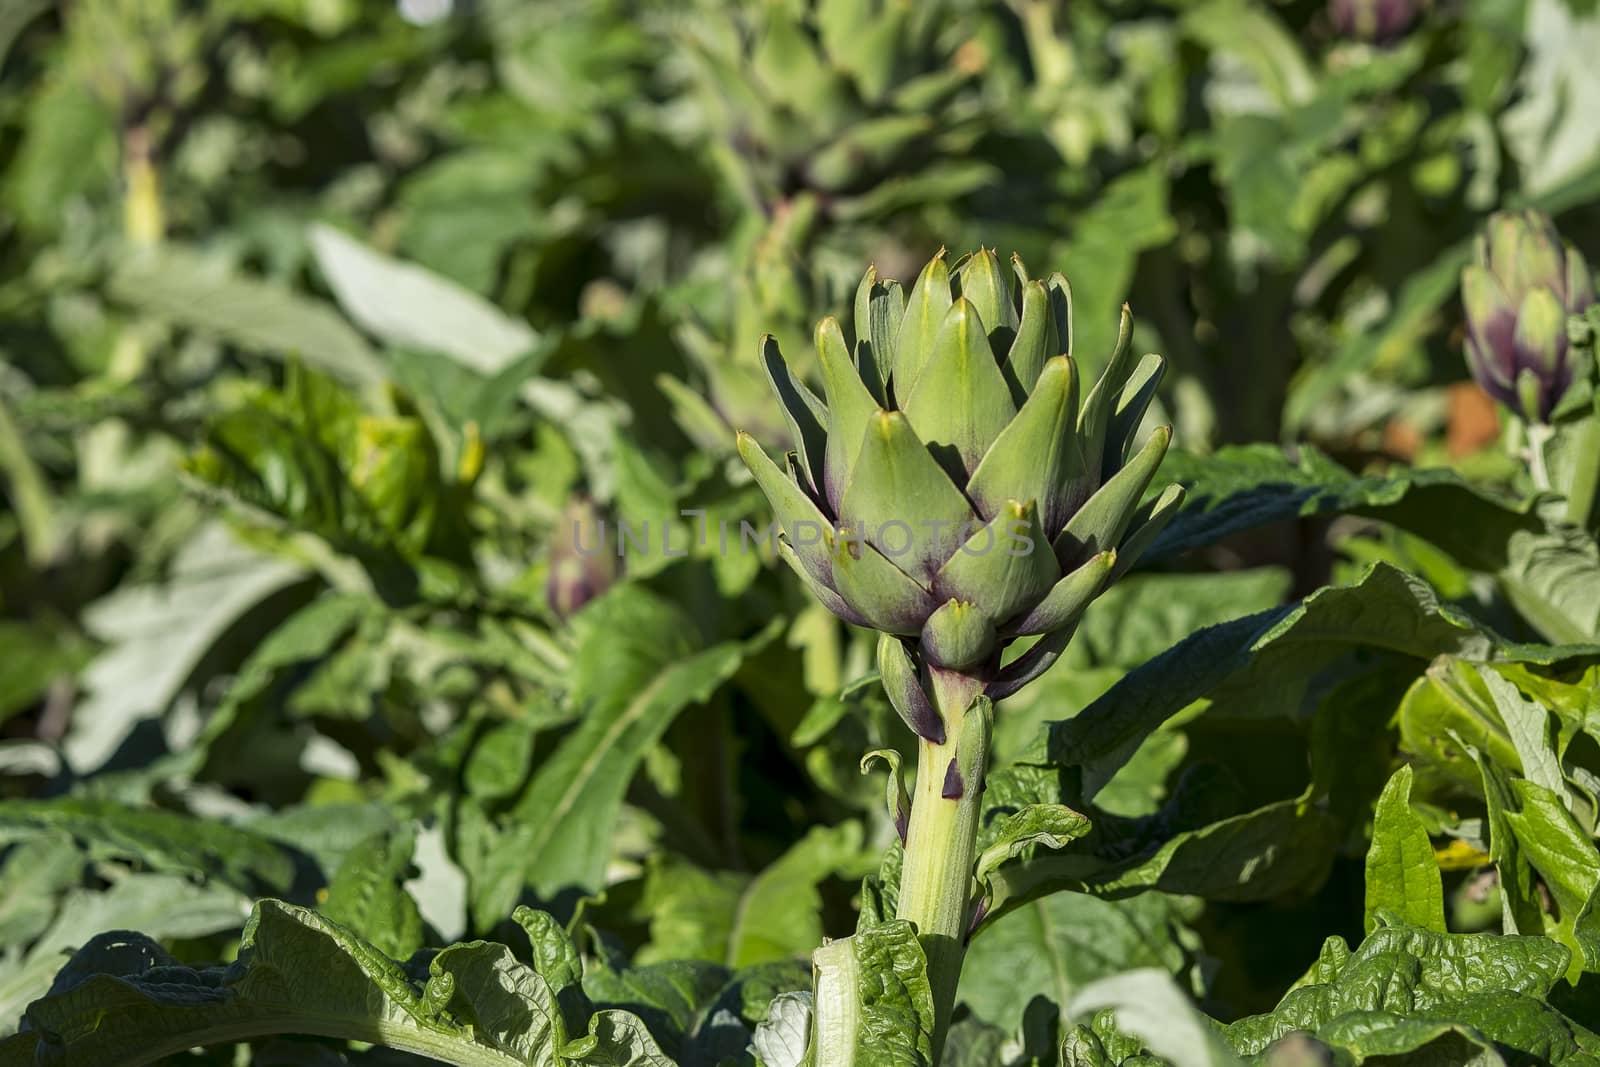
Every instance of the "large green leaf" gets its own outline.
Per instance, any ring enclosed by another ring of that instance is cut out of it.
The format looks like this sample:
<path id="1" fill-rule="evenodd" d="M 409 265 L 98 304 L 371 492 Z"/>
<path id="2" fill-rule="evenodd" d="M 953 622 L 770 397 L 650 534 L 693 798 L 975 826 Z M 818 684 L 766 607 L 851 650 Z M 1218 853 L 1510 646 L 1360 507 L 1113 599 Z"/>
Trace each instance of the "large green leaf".
<path id="1" fill-rule="evenodd" d="M 1410 806 L 1412 771 L 1408 764 L 1396 771 L 1379 798 L 1366 863 L 1366 929 L 1375 927 L 1380 909 L 1398 916 L 1407 924 L 1441 933 L 1446 931 L 1441 877 L 1426 828 Z"/>
<path id="2" fill-rule="evenodd" d="M 1146 554 L 1153 558 L 1207 545 L 1237 532 L 1270 523 L 1321 515 L 1352 514 L 1381 520 L 1429 541 L 1464 565 L 1497 575 L 1508 599 L 1546 638 L 1556 642 L 1578 643 L 1600 640 L 1600 557 L 1591 538 L 1559 522 L 1559 509 L 1536 508 L 1534 499 L 1515 499 L 1476 485 L 1449 469 L 1403 469 L 1383 475 L 1355 476 L 1310 446 L 1298 446 L 1296 459 L 1274 445 L 1226 447 L 1209 456 L 1171 453 L 1160 473 L 1189 487 L 1185 506 Z"/>
<path id="3" fill-rule="evenodd" d="M 1511 535 L 1543 528 L 1529 501 L 1514 500 L 1470 483 L 1457 472 L 1446 469 L 1404 469 L 1383 475 L 1356 476 L 1309 445 L 1296 446 L 1294 457 L 1276 445 L 1229 446 L 1204 457 L 1176 450 L 1168 453 L 1157 482 L 1177 481 L 1189 488 L 1183 509 L 1145 554 L 1151 559 L 1210 544 L 1239 531 L 1290 519 L 1333 514 L 1355 514 L 1386 521 L 1433 542 L 1465 564 L 1494 572 L 1505 565 Z"/>
<path id="4" fill-rule="evenodd" d="M 347 315 L 390 345 L 435 351 L 489 376 L 499 372 L 532 348 L 536 340 L 532 329 L 456 283 L 416 265 L 393 259 L 324 224 L 311 227 L 310 242 L 319 266 Z"/>
<path id="5" fill-rule="evenodd" d="M 1030 996 L 1040 993 L 1064 1008 L 1076 993 L 1093 981 L 1130 969 L 1153 967 L 1178 976 L 1188 968 L 1194 936 L 1184 922 L 1198 912 L 1195 902 L 1151 892 L 1121 900 L 1107 900 L 1081 893 L 1061 892 L 1045 896 L 983 925 L 970 947 L 963 966 L 958 999 L 983 1018 L 1011 1034 L 1020 1031 Z"/>
<path id="6" fill-rule="evenodd" d="M 611 851 L 611 839 L 619 808 L 636 766 L 683 709 L 705 699 L 736 672 L 746 655 L 771 637 L 771 628 L 749 642 L 725 642 L 697 652 L 694 648 L 694 623 L 672 604 L 638 587 L 624 586 L 583 612 L 578 650 L 574 659 L 572 700 L 583 709 L 581 722 L 541 767 L 511 813 L 512 825 L 501 837 L 474 890 L 474 913 L 486 922 L 511 910 L 528 881 L 543 895 L 568 887 L 599 888 Z"/>
<path id="7" fill-rule="evenodd" d="M 735 968 L 784 959 L 803 958 L 823 939 L 818 884 L 837 873 L 859 875 L 864 846 L 859 824 L 851 822 L 835 827 L 816 827 L 768 867 L 754 875 L 704 870 L 682 860 L 667 858 L 652 864 L 645 900 L 650 916 L 651 940 L 635 958 L 641 964 L 673 959 L 701 959 Z"/>
<path id="8" fill-rule="evenodd" d="M 878 1067 L 933 1067 L 934 1002 L 926 971 L 927 962 L 913 926 L 904 920 L 893 920 L 826 944 L 813 955 L 816 968 L 816 1063 L 869 1063 Z"/>
<path id="9" fill-rule="evenodd" d="M 51 990 L 51 982 L 69 955 L 106 930 L 140 930 L 155 938 L 199 938 L 242 927 L 250 909 L 247 896 L 219 882 L 197 883 L 189 876 L 165 873 L 121 873 L 104 889 L 74 889 L 54 900 L 39 901 L 54 906 L 54 917 L 26 951 L 8 952 L 0 985 L 0 1033 L 13 1033 L 26 1006 Z M 72 850 L 52 841 L 53 848 L 71 855 Z"/>
<path id="10" fill-rule="evenodd" d="M 180 549 L 165 579 L 125 583 L 89 607 L 85 619 L 89 632 L 107 646 L 86 667 L 80 678 L 84 691 L 73 708 L 72 725 L 63 746 L 71 764 L 83 773 L 101 766 L 140 722 L 165 713 L 212 645 L 248 611 L 306 574 L 300 565 L 265 555 L 245 545 L 220 522 L 202 525 Z"/>
<path id="11" fill-rule="evenodd" d="M 1254 1056 L 1291 1031 L 1307 1031 L 1319 1041 L 1356 1058 L 1412 1052 L 1425 1047 L 1455 1063 L 1509 1049 L 1551 1064 L 1591 1064 L 1600 1049 L 1600 1038 L 1541 1002 L 1567 971 L 1568 950 L 1544 938 L 1491 935 L 1450 935 L 1397 924 L 1393 917 L 1380 913 L 1378 926 L 1352 953 L 1339 938 L 1331 938 L 1316 966 L 1271 1013 L 1238 1020 L 1222 1031 L 1239 1053 Z"/>
<path id="12" fill-rule="evenodd" d="M 95 938 L 74 956 L 47 995 L 30 1005 L 25 1018 L 31 1028 L 0 1043 L 0 1064 L 28 1064 L 37 1056 L 122 1067 L 152 1063 L 195 1046 L 259 1039 L 274 1034 L 302 1034 L 381 1045 L 460 1067 L 560 1067 L 571 1064 L 669 1065 L 637 1021 L 615 1011 L 590 1019 L 590 1035 L 569 1035 L 556 1001 L 565 977 L 519 961 L 505 946 L 481 941 L 451 945 L 431 959 L 425 978 L 410 972 L 340 926 L 308 910 L 271 900 L 260 902 L 246 927 L 236 963 L 200 971 L 177 964 L 159 944 L 141 935 L 111 934 Z"/>
<path id="13" fill-rule="evenodd" d="M 415 901 L 401 883 L 409 876 L 415 839 L 409 831 L 396 834 L 381 833 L 365 839 L 348 852 L 330 882 L 320 912 L 359 935 L 388 956 L 407 959 L 423 944 L 422 918 Z"/>
<path id="14" fill-rule="evenodd" d="M 381 361 L 362 337 L 325 303 L 272 282 L 247 276 L 194 250 L 171 244 L 158 250 L 141 249 L 120 259 L 107 285 L 112 298 L 170 322 L 211 335 L 246 350 L 279 358 L 293 357 L 349 382 L 365 385 L 379 382 L 385 377 Z"/>
<path id="15" fill-rule="evenodd" d="M 1081 769 L 1084 799 L 1094 796 L 1155 728 L 1192 702 L 1206 697 L 1231 717 L 1297 716 L 1318 672 L 1350 653 L 1388 653 L 1414 663 L 1413 671 L 1441 653 L 1486 658 L 1505 644 L 1464 615 L 1442 604 L 1424 582 L 1384 564 L 1377 564 L 1355 586 L 1324 588 L 1301 602 L 1202 630 L 1136 669 L 1075 718 L 1051 725 L 1047 737 L 1026 756 L 1024 761 Z"/>
<path id="16" fill-rule="evenodd" d="M 103 799 L 67 797 L 49 800 L 0 800 L 0 841 L 17 841 L 39 836 L 71 835 L 93 854 L 135 861 L 157 870 L 212 877 L 246 892 L 263 886 L 280 892 L 287 890 L 294 876 L 294 864 L 289 851 L 253 832 L 217 821 L 153 808 L 134 808 Z"/>

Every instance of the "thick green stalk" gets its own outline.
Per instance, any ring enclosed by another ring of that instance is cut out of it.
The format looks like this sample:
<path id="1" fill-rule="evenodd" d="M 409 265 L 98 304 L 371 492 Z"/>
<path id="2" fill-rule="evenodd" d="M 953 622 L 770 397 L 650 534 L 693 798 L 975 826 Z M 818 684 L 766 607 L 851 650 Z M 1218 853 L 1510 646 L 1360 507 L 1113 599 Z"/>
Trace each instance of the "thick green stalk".
<path id="1" fill-rule="evenodd" d="M 981 700 L 982 680 L 935 669 L 932 676 L 934 701 L 946 725 L 946 740 L 941 743 L 920 739 L 918 767 L 906 841 L 896 917 L 915 923 L 926 956 L 936 1015 L 934 1054 L 938 1061 L 954 1004 L 972 913 L 976 839 L 992 718 L 988 701 Z"/>

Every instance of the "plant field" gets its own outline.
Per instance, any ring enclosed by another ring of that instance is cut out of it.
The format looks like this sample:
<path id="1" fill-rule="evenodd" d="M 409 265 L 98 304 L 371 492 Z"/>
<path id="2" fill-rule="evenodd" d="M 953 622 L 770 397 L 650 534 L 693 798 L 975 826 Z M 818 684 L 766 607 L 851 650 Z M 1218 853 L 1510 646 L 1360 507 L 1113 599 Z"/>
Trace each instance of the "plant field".
<path id="1" fill-rule="evenodd" d="M 383 1067 L 431 1062 L 473 1067 L 1600 1067 L 1600 303 L 1600 3 L 1573 0 L 0 0 L 0 1067 Z"/>

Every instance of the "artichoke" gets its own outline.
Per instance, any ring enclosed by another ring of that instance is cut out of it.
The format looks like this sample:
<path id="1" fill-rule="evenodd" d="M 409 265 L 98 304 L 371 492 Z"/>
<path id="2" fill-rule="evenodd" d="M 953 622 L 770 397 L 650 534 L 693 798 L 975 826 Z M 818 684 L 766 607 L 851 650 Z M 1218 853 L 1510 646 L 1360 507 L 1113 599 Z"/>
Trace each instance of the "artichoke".
<path id="1" fill-rule="evenodd" d="M 1537 210 L 1495 213 L 1475 243 L 1474 262 L 1463 268 L 1461 288 L 1467 323 L 1466 353 L 1472 375 L 1487 392 L 1532 422 L 1545 422 L 1573 380 L 1577 369 L 1568 338 L 1566 319 L 1596 303 L 1593 279 L 1583 255 L 1563 242 L 1550 217 Z"/>
<path id="2" fill-rule="evenodd" d="M 945 724 L 917 680 L 922 670 L 972 679 L 993 700 L 1014 692 L 1055 662 L 1086 606 L 1137 558 L 1176 511 L 1183 495 L 1176 484 L 1150 499 L 1145 494 L 1170 442 L 1170 427 L 1157 428 L 1130 458 L 1131 446 L 1164 370 L 1161 356 L 1131 357 L 1131 316 L 1124 306 L 1118 343 L 1097 383 L 1080 399 L 1077 365 L 1071 357 L 1071 291 L 1062 275 L 1030 281 L 1018 256 L 1007 270 L 992 250 L 982 250 L 951 265 L 942 249 L 925 267 L 909 293 L 869 268 L 855 297 L 853 347 L 833 317 L 820 321 L 815 339 L 825 397 L 821 401 L 792 373 L 771 337 L 762 338 L 763 363 L 789 423 L 795 447 L 782 470 L 749 434 L 738 435 L 737 448 L 778 515 L 778 550 L 820 601 L 845 621 L 881 631 L 879 665 L 899 712 L 920 736 L 942 744 Z M 1000 656 L 1010 641 L 1030 635 L 1041 639 L 1004 667 Z"/>

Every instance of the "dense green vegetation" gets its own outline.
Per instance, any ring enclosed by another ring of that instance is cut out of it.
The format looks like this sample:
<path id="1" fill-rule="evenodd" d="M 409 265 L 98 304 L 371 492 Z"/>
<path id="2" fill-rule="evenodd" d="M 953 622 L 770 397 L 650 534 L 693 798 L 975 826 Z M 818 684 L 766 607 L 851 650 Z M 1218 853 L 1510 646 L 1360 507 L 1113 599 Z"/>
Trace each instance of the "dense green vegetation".
<path id="1" fill-rule="evenodd" d="M 223 0 L 7 0 L 0 27 L 0 1064 L 1119 1067 L 1600 1063 L 1600 317 L 1587 255 L 1600 255 L 1599 10 L 1591 0 Z"/>

